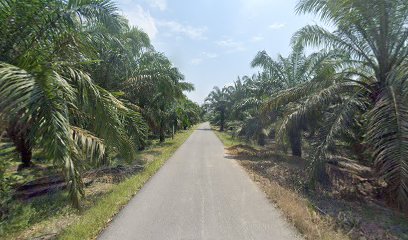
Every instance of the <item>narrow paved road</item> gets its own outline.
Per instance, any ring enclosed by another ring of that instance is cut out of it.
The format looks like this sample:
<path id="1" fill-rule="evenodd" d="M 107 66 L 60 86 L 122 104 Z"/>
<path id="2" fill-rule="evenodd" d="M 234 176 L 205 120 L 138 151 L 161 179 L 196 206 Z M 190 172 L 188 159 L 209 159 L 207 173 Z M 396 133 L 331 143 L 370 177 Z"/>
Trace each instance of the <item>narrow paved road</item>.
<path id="1" fill-rule="evenodd" d="M 208 124 L 202 124 L 176 152 L 159 171 L 115 218 L 106 230 L 100 235 L 99 239 L 122 240 L 132 239 L 137 240 L 176 240 L 205 239 L 236 240 L 257 239 L 261 240 L 270 239 L 278 240 L 297 239 L 297 233 L 292 227 L 288 225 L 278 211 L 269 203 L 264 194 L 248 176 L 235 161 L 224 157 L 224 148 L 221 142 L 210 129 Z"/>

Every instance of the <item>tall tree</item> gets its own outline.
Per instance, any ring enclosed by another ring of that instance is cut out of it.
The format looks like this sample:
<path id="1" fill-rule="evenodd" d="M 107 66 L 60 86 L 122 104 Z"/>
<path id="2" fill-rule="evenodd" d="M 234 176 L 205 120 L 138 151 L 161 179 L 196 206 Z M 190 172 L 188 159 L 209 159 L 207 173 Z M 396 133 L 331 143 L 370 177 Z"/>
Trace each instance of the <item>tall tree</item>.
<path id="1" fill-rule="evenodd" d="M 229 91 L 227 87 L 225 87 L 221 89 L 217 87 L 214 87 L 212 92 L 210 92 L 208 96 L 205 100 L 207 107 L 208 105 L 208 110 L 216 114 L 216 118 L 214 119 L 220 127 L 220 131 L 224 131 L 227 117 L 229 109 L 228 107 L 230 103 L 228 97 L 228 91 Z"/>
<path id="2" fill-rule="evenodd" d="M 267 88 L 264 89 L 265 83 L 268 79 L 263 77 L 261 74 L 255 74 L 251 77 L 245 76 L 236 80 L 230 90 L 230 97 L 232 104 L 230 117 L 231 125 L 234 125 L 236 135 L 243 136 L 248 140 L 255 139 L 258 144 L 262 146 L 266 144 L 266 138 L 269 132 L 270 121 L 262 115 L 261 109 L 266 98 L 269 97 L 269 92 Z"/>
<path id="3" fill-rule="evenodd" d="M 153 51 L 154 52 L 145 52 L 139 62 L 140 66 L 134 70 L 133 76 L 124 82 L 124 90 L 127 99 L 128 99 L 142 108 L 142 112 L 147 121 L 154 132 L 158 133 L 161 142 L 165 141 L 165 133 L 173 124 L 171 110 L 178 100 L 185 98 L 183 91 L 192 91 L 194 88 L 192 84 L 184 81 L 184 77 L 179 71 L 164 55 Z"/>
<path id="4" fill-rule="evenodd" d="M 366 129 L 367 133 L 363 137 L 369 151 L 373 156 L 375 168 L 380 176 L 384 178 L 388 185 L 389 199 L 401 208 L 406 208 L 408 200 L 408 161 L 406 157 L 408 153 L 408 112 L 407 99 L 408 33 L 408 6 L 404 0 L 391 1 L 381 0 L 301 0 L 296 8 L 299 13 L 313 13 L 319 15 L 323 21 L 327 22 L 333 26 L 336 30 L 330 31 L 316 25 L 304 27 L 295 34 L 292 40 L 294 44 L 301 44 L 305 46 L 322 46 L 326 49 L 335 51 L 344 56 L 339 60 L 336 68 L 337 73 L 328 78 L 318 78 L 300 85 L 283 93 L 271 101 L 270 106 L 295 101 L 304 102 L 290 116 L 289 122 L 299 122 L 318 111 L 326 111 L 321 120 L 326 124 L 321 129 L 324 133 L 313 161 L 317 175 L 324 173 L 324 163 L 329 159 L 333 158 L 331 146 L 335 144 L 335 140 L 342 135 L 359 135 L 351 129 Z"/>
<path id="5" fill-rule="evenodd" d="M 80 175 L 84 160 L 99 160 L 104 155 L 106 146 L 117 149 L 124 158 L 133 159 L 135 155 L 135 147 L 125 127 L 126 120 L 141 120 L 141 116 L 126 107 L 108 91 L 96 85 L 84 70 L 83 65 L 92 60 L 92 45 L 90 45 L 89 36 L 85 30 L 94 25 L 103 25 L 113 31 L 121 28 L 123 22 L 112 2 L 95 0 L 83 1 L 70 0 L 66 1 L 49 0 L 45 1 L 23 1 L 1 0 L 0 23 L 1 38 L 0 45 L 0 118 L 8 124 L 8 134 L 20 152 L 24 167 L 30 164 L 32 147 L 40 148 L 50 161 L 61 167 L 68 183 L 70 196 L 75 206 L 79 207 L 79 199 L 83 193 L 81 175 Z"/>
<path id="6" fill-rule="evenodd" d="M 307 82 L 316 77 L 317 73 L 322 66 L 322 61 L 332 55 L 332 53 L 321 52 L 306 56 L 304 52 L 304 47 L 299 44 L 293 46 L 293 48 L 291 53 L 286 58 L 281 55 L 278 55 L 277 60 L 272 59 L 264 50 L 258 53 L 251 63 L 252 67 L 261 67 L 263 75 L 268 79 L 271 86 L 274 86 L 274 91 L 271 95 L 275 95 L 281 91 L 291 89 L 302 83 Z M 297 156 L 301 156 L 302 152 L 301 133 L 304 128 L 306 123 L 303 120 L 298 122 L 295 122 L 290 125 L 284 125 L 285 127 L 281 129 L 288 137 L 292 152 L 292 155 Z M 275 111 L 283 106 L 277 105 Z M 293 106 L 288 106 L 288 108 L 293 108 Z M 287 111 L 291 109 L 286 109 Z"/>

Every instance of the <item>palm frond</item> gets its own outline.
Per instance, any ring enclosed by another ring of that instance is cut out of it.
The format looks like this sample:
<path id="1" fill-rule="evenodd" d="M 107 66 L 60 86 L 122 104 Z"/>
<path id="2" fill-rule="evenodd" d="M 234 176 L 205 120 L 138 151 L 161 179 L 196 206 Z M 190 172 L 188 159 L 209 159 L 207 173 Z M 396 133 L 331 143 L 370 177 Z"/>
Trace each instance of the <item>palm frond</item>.
<path id="1" fill-rule="evenodd" d="M 115 3 L 110 0 L 69 0 L 66 4 L 66 9 L 64 9 L 65 17 L 68 20 L 72 23 L 78 21 L 83 24 L 94 24 L 99 22 L 102 23 L 106 26 L 117 31 L 123 27 L 123 23 L 120 16 L 118 12 L 118 8 L 116 7 Z"/>
<path id="2" fill-rule="evenodd" d="M 356 86 L 352 84 L 335 84 L 316 92 L 311 93 L 311 96 L 306 99 L 305 102 L 300 104 L 299 107 L 295 108 L 296 110 L 291 113 L 285 118 L 280 127 L 278 134 L 279 138 L 277 139 L 282 139 L 285 134 L 291 129 L 296 128 L 303 123 L 310 121 L 317 121 L 316 117 L 321 114 L 322 110 L 333 104 L 341 102 L 342 98 L 341 95 L 348 92 Z"/>
<path id="3" fill-rule="evenodd" d="M 298 86 L 288 89 L 284 90 L 271 97 L 264 105 L 262 111 L 266 113 L 266 112 L 278 109 L 278 108 L 287 104 L 291 102 L 294 102 L 299 100 L 314 93 L 320 89 L 324 89 L 332 85 L 334 81 L 333 79 L 315 79 L 315 80 L 297 85 Z"/>
<path id="4" fill-rule="evenodd" d="M 405 209 L 408 201 L 408 161 L 406 157 L 408 154 L 408 107 L 406 104 L 408 99 L 406 92 L 403 92 L 400 86 L 396 85 L 388 87 L 382 91 L 375 106 L 369 113 L 370 119 L 369 128 L 367 134 L 367 139 L 373 150 L 373 156 L 375 160 L 375 165 L 380 176 L 384 178 L 388 185 L 388 189 L 391 199 L 395 200 L 399 207 Z"/>
<path id="5" fill-rule="evenodd" d="M 71 126 L 71 132 L 73 140 L 76 145 L 78 149 L 82 150 L 85 154 L 85 157 L 81 158 L 83 159 L 87 159 L 92 162 L 96 163 L 97 162 L 104 156 L 106 147 L 103 141 L 103 139 L 101 139 L 95 136 L 90 132 L 84 129 L 77 127 Z"/>
<path id="6" fill-rule="evenodd" d="M 57 166 L 61 166 L 64 170 L 64 174 L 69 186 L 70 196 L 73 202 L 74 206 L 79 207 L 79 198 L 83 195 L 82 182 L 80 175 L 81 164 L 77 159 L 73 157 L 75 151 L 75 147 L 70 126 L 68 108 L 66 102 L 66 97 L 73 93 L 68 88 L 64 88 L 66 84 L 59 75 L 54 72 L 47 72 L 44 78 L 48 80 L 43 82 L 36 80 L 39 96 L 30 104 L 28 113 L 30 117 L 36 121 L 30 132 L 30 139 L 42 148 L 48 159 L 52 159 Z M 71 95 L 68 99 L 72 97 Z"/>
<path id="7" fill-rule="evenodd" d="M 123 120 L 126 116 L 128 109 L 124 106 L 122 102 L 117 99 L 110 93 L 104 89 L 94 84 L 88 75 L 80 71 L 70 68 L 65 69 L 65 73 L 77 90 L 78 95 L 76 99 L 79 101 L 78 107 L 79 105 L 80 110 L 92 116 L 89 120 L 91 122 L 90 129 L 105 141 L 108 146 L 114 146 L 127 160 L 133 160 L 135 156 L 136 147 L 131 143 L 130 138 L 124 129 L 125 127 Z"/>
<path id="8" fill-rule="evenodd" d="M 39 93 L 34 91 L 36 82 L 34 77 L 28 73 L 24 70 L 20 68 L 6 63 L 0 62 L 0 111 L 4 114 L 10 115 L 14 115 L 23 110 L 27 108 L 32 98 L 36 96 Z"/>

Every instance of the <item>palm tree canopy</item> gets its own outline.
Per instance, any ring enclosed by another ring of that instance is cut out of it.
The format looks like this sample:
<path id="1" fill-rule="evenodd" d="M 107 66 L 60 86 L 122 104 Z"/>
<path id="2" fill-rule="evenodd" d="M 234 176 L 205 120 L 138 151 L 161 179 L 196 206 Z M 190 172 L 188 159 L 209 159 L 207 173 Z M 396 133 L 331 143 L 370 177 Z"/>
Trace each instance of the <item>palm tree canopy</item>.
<path id="1" fill-rule="evenodd" d="M 194 90 L 193 85 L 184 81 L 184 77 L 163 54 L 155 52 L 146 33 L 136 28 L 129 27 L 127 20 L 120 15 L 115 4 L 109 0 L 58 0 L 30 1 L 0 0 L 0 83 L 0 121 L 6 123 L 16 141 L 26 146 L 28 152 L 34 148 L 41 149 L 49 160 L 62 169 L 68 183 L 70 195 L 75 206 L 79 207 L 79 200 L 83 193 L 81 173 L 88 164 L 97 164 L 108 157 L 107 152 L 114 153 L 119 157 L 133 162 L 138 147 L 144 146 L 149 130 L 146 120 L 146 112 L 157 112 L 156 119 L 164 119 L 171 105 L 184 98 L 183 92 Z M 183 102 L 185 108 L 183 116 L 185 122 L 191 124 L 200 120 L 192 112 L 196 105 Z M 138 79 L 138 84 L 133 84 L 133 79 Z M 149 101 L 143 102 L 143 95 Z M 144 93 L 139 96 L 135 93 Z"/>

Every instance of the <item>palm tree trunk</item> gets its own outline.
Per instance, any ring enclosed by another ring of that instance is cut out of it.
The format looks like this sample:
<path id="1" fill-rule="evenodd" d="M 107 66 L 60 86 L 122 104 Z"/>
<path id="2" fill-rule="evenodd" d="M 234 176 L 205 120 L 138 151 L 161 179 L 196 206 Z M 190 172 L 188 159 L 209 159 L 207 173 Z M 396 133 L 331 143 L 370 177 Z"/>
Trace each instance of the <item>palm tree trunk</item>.
<path id="1" fill-rule="evenodd" d="M 265 139 L 266 138 L 265 134 L 261 133 L 258 135 L 257 141 L 258 145 L 263 146 L 264 146 L 266 142 Z"/>
<path id="2" fill-rule="evenodd" d="M 289 140 L 291 147 L 293 157 L 294 156 L 302 157 L 301 140 L 301 131 L 297 129 L 293 129 L 289 131 Z"/>
<path id="3" fill-rule="evenodd" d="M 160 142 L 164 142 L 165 140 L 165 135 L 164 122 L 162 119 L 160 122 L 160 131 L 159 136 Z"/>
<path id="4" fill-rule="evenodd" d="M 220 122 L 220 130 L 221 132 L 224 131 L 225 117 L 225 112 L 223 111 L 221 111 L 221 114 L 220 119 L 221 117 Z"/>
<path id="5" fill-rule="evenodd" d="M 13 142 L 15 146 L 17 151 L 19 152 L 21 159 L 21 163 L 18 167 L 18 170 L 22 170 L 22 169 L 30 167 L 32 164 L 31 160 L 32 158 L 32 147 L 29 141 L 27 136 L 28 134 L 26 131 L 21 129 L 21 126 L 10 125 L 7 130 L 7 134 L 8 136 Z"/>
<path id="6" fill-rule="evenodd" d="M 19 169 L 27 168 L 31 166 L 32 162 L 31 163 L 32 155 L 32 150 L 30 144 L 25 141 L 23 141 L 21 146 L 19 150 L 20 150 L 21 160 L 22 162 L 20 166 L 19 165 Z"/>
<path id="7" fill-rule="evenodd" d="M 173 124 L 173 135 L 175 135 L 175 133 L 176 133 L 178 129 L 178 125 L 177 118 L 175 118 Z"/>
<path id="8" fill-rule="evenodd" d="M 172 129 L 172 136 L 171 134 L 172 139 L 174 139 L 175 131 L 175 127 L 173 124 Z"/>

